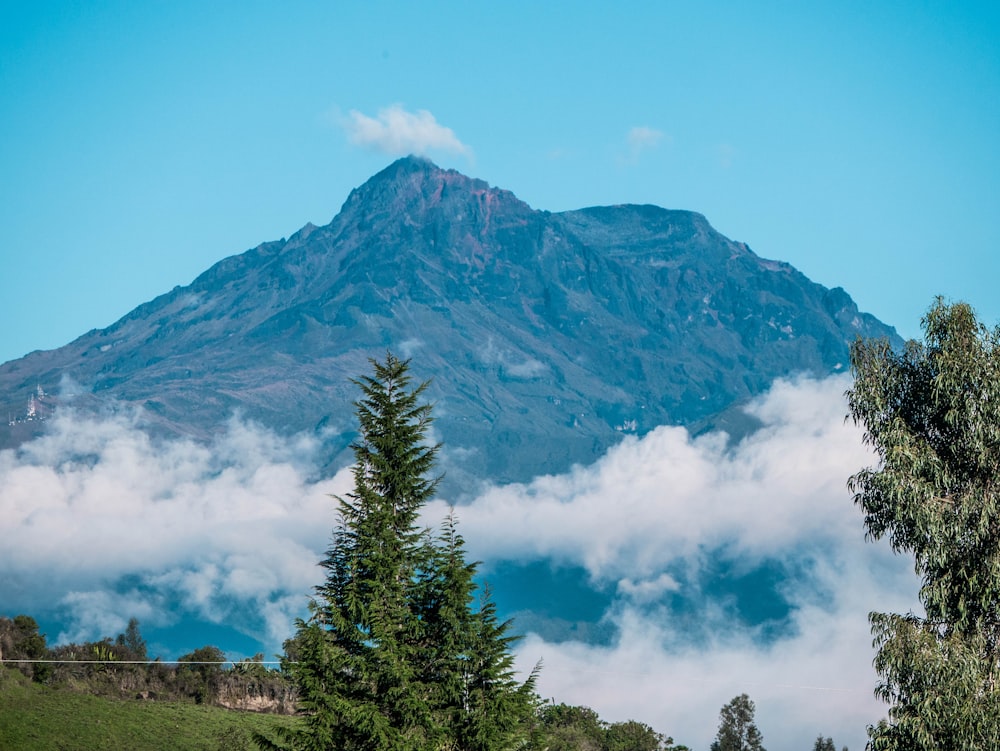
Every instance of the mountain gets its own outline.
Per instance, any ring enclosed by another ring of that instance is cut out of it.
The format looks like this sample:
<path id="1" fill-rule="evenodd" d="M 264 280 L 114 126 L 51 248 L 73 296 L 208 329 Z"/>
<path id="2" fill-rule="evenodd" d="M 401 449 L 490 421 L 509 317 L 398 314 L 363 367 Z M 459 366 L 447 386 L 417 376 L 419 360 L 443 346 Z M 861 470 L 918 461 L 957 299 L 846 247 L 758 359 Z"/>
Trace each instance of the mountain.
<path id="1" fill-rule="evenodd" d="M 438 435 L 445 444 L 444 462 L 452 488 L 459 491 L 477 478 L 516 482 L 592 461 L 628 432 L 641 434 L 660 424 L 706 425 L 767 388 L 774 378 L 800 372 L 825 375 L 848 367 L 848 343 L 857 336 L 898 338 L 894 329 L 859 311 L 845 290 L 821 287 L 786 263 L 762 259 L 745 244 L 722 237 L 700 214 L 645 205 L 596 207 L 560 213 L 533 210 L 510 192 L 412 156 L 395 162 L 350 194 L 339 214 L 326 227 L 307 225 L 287 239 L 267 243 L 217 263 L 191 283 L 146 302 L 106 329 L 93 330 L 60 349 L 36 352 L 0 366 L 0 397 L 9 414 L 22 414 L 29 397 L 40 387 L 45 410 L 71 399 L 78 409 L 141 405 L 150 430 L 207 438 L 235 412 L 282 432 L 317 431 L 329 441 L 331 462 L 341 462 L 354 432 L 352 403 L 358 392 L 348 379 L 369 371 L 367 358 L 392 351 L 413 358 L 412 370 L 418 378 L 431 377 Z M 13 446 L 44 429 L 45 422 L 35 418 L 0 429 L 0 446 Z"/>

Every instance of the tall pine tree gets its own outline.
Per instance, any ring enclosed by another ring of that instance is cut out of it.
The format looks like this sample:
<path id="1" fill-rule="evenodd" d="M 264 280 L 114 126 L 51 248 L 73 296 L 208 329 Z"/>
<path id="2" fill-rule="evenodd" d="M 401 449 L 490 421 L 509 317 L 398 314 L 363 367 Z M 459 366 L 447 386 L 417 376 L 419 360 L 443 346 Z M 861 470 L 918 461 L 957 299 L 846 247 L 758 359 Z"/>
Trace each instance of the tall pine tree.
<path id="1" fill-rule="evenodd" d="M 418 751 L 447 748 L 465 751 L 489 751 L 517 745 L 517 735 L 526 729 L 535 704 L 533 675 L 523 684 L 514 679 L 508 623 L 498 623 L 490 604 L 474 610 L 476 564 L 467 563 L 454 515 L 449 516 L 437 538 L 418 527 L 418 511 L 434 494 L 438 479 L 430 477 L 438 447 L 426 442 L 432 407 L 420 402 L 427 382 L 412 388 L 407 363 L 388 353 L 385 362 L 371 361 L 375 374 L 356 380 L 363 396 L 356 404 L 361 433 L 354 445 L 354 490 L 339 499 L 339 521 L 323 562 L 326 579 L 316 590 L 309 621 L 300 623 L 289 668 L 298 686 L 306 722 L 302 730 L 285 733 L 282 740 L 293 748 L 347 751 Z M 272 741 L 257 739 L 264 748 L 281 748 Z"/>

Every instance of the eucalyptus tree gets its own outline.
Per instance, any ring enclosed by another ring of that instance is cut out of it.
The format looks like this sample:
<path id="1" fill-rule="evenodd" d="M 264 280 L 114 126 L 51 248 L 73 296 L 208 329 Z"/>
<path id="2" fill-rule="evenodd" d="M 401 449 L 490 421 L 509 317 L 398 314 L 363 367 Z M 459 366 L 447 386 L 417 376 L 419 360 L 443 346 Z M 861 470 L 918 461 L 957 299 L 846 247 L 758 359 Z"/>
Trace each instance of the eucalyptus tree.
<path id="1" fill-rule="evenodd" d="M 762 742 L 762 736 L 754 721 L 755 705 L 748 695 L 744 693 L 734 698 L 720 709 L 720 722 L 716 738 L 711 745 L 711 751 L 765 751 Z"/>
<path id="2" fill-rule="evenodd" d="M 864 441 L 874 449 L 878 463 L 855 474 L 848 484 L 864 514 L 867 533 L 871 539 L 887 538 L 895 552 L 912 554 L 921 585 L 919 595 L 924 614 L 871 613 L 870 618 L 876 649 L 875 667 L 881 679 L 875 693 L 889 705 L 888 718 L 868 730 L 875 751 L 898 749 L 968 750 L 1000 747 L 1000 499 L 1000 329 L 986 329 L 966 303 L 947 304 L 939 297 L 922 320 L 924 342 L 911 341 L 898 353 L 884 340 L 856 341 L 850 355 L 856 381 L 847 393 L 852 419 L 864 427 Z"/>

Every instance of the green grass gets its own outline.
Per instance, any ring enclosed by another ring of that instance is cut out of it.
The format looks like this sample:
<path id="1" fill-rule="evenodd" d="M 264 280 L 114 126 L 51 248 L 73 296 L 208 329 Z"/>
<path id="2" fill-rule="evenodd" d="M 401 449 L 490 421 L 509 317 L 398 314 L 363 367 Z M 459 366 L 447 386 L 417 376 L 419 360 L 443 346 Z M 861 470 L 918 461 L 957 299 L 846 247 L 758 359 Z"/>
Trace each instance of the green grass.
<path id="1" fill-rule="evenodd" d="M 94 751 L 105 749 L 120 751 L 236 751 L 257 748 L 249 742 L 250 731 L 259 731 L 271 736 L 275 727 L 295 725 L 296 720 L 291 717 L 241 712 L 183 702 L 124 700 L 99 697 L 58 686 L 53 687 L 34 684 L 15 670 L 0 667 L 0 749 L 7 751 Z"/>

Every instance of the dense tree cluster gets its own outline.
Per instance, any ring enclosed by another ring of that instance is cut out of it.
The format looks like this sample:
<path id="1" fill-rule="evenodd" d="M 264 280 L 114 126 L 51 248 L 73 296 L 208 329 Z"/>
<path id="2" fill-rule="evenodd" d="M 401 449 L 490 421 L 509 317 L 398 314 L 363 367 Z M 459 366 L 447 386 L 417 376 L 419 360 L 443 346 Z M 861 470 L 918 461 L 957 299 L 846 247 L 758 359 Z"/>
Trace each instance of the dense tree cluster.
<path id="1" fill-rule="evenodd" d="M 646 724 L 632 720 L 614 723 L 608 723 L 601 720 L 595 711 L 587 707 L 551 703 L 542 706 L 538 713 L 538 726 L 535 738 L 535 747 L 549 751 L 689 751 L 685 745 L 674 745 L 672 738 L 662 735 Z"/>
<path id="2" fill-rule="evenodd" d="M 1000 329 L 990 331 L 978 322 L 972 309 L 964 303 L 949 305 L 938 299 L 923 319 L 924 343 L 911 341 L 898 353 L 884 341 L 858 341 L 851 350 L 855 382 L 848 394 L 851 415 L 865 430 L 865 441 L 875 449 L 879 464 L 856 474 L 850 482 L 857 504 L 864 510 L 866 530 L 872 539 L 887 538 L 895 551 L 912 553 L 921 583 L 920 598 L 925 614 L 872 613 L 870 617 L 877 650 L 875 666 L 881 680 L 876 694 L 889 704 L 888 719 L 869 730 L 874 751 L 969 750 L 1000 747 L 1000 444 Z"/>

